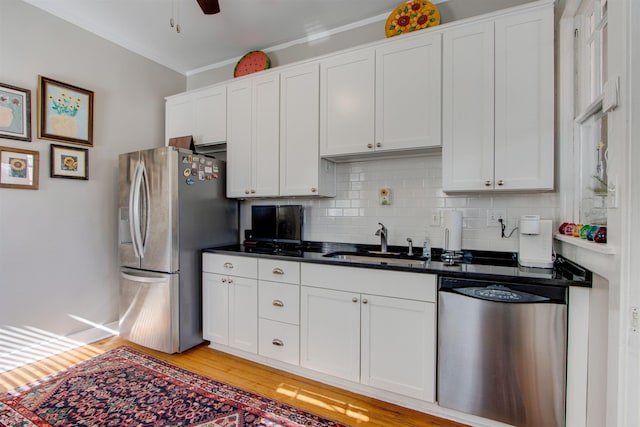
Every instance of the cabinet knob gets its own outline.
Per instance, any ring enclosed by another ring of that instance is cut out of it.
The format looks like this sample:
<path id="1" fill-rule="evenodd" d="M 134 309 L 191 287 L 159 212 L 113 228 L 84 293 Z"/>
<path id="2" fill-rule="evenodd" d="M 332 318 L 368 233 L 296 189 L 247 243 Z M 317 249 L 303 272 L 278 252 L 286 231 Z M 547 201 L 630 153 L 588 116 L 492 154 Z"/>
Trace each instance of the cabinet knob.
<path id="1" fill-rule="evenodd" d="M 223 283 L 227 283 L 227 279 L 225 278 L 224 278 L 220 281 Z"/>
<path id="2" fill-rule="evenodd" d="M 504 185 L 504 181 L 502 180 L 498 180 L 497 183 L 498 186 L 500 186 Z"/>
<path id="3" fill-rule="evenodd" d="M 363 299 L 362 302 L 364 304 L 368 304 L 368 300 L 367 299 Z"/>
<path id="4" fill-rule="evenodd" d="M 256 192 L 256 190 L 255 189 L 251 189 L 250 193 L 251 191 L 251 194 L 255 194 Z"/>
<path id="5" fill-rule="evenodd" d="M 367 148 L 372 149 L 373 148 L 373 144 L 369 143 L 368 145 L 367 143 Z"/>
<path id="6" fill-rule="evenodd" d="M 382 147 L 382 143 L 378 142 L 377 144 L 376 142 L 376 147 L 378 148 Z"/>
<path id="7" fill-rule="evenodd" d="M 317 189 L 315 188 L 311 188 L 311 192 L 313 193 L 317 192 Z"/>
<path id="8" fill-rule="evenodd" d="M 244 193 L 246 194 L 250 194 L 250 191 L 249 190 L 245 190 Z"/>
<path id="9" fill-rule="evenodd" d="M 228 279 L 228 284 L 233 284 L 234 283 L 233 279 Z"/>
<path id="10" fill-rule="evenodd" d="M 273 300 L 272 305 L 276 307 L 284 307 L 284 303 L 280 300 Z"/>
<path id="11" fill-rule="evenodd" d="M 353 303 L 357 303 L 358 302 L 358 298 L 354 297 L 353 296 L 352 301 Z"/>
<path id="12" fill-rule="evenodd" d="M 233 264 L 229 262 L 225 262 L 223 266 L 228 269 L 232 269 L 234 268 Z"/>
<path id="13" fill-rule="evenodd" d="M 491 181 L 487 180 L 488 181 L 485 181 L 484 185 L 488 187 L 491 186 L 492 182 L 491 184 Z"/>
<path id="14" fill-rule="evenodd" d="M 282 347 L 284 344 L 282 340 L 278 339 L 273 339 L 272 342 L 273 345 Z"/>
<path id="15" fill-rule="evenodd" d="M 278 267 L 277 267 L 272 270 L 272 272 L 273 274 L 278 275 L 284 275 L 284 270 Z"/>

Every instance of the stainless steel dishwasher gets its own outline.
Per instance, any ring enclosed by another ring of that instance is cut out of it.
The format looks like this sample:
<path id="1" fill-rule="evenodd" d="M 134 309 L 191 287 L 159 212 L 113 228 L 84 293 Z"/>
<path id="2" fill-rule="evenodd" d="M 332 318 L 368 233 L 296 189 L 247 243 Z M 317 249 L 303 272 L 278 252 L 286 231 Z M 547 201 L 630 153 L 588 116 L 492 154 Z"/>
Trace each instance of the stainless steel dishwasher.
<path id="1" fill-rule="evenodd" d="M 566 354 L 567 330 L 567 288 L 555 286 L 442 277 L 439 281 L 438 314 L 437 398 L 440 406 L 521 427 L 565 426 Z"/>

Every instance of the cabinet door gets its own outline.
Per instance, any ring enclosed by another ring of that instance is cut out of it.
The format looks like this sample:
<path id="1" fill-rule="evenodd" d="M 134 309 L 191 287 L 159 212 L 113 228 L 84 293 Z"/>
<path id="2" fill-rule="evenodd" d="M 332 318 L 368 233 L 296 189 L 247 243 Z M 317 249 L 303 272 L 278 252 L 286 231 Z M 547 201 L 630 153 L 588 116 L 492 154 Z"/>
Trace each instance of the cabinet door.
<path id="1" fill-rule="evenodd" d="M 258 303 L 257 280 L 238 277 L 229 277 L 229 335 L 228 346 L 253 353 L 257 353 L 258 347 Z"/>
<path id="2" fill-rule="evenodd" d="M 443 35 L 443 97 L 442 101 L 443 119 L 443 191 L 473 190 L 477 191 L 493 189 L 494 131 L 494 52 L 493 22 L 484 22 L 446 31 Z"/>
<path id="3" fill-rule="evenodd" d="M 212 342 L 224 345 L 229 345 L 229 288 L 226 277 L 218 274 L 203 273 L 203 338 Z M 221 281 L 224 277 L 225 282 Z"/>
<path id="4" fill-rule="evenodd" d="M 375 98 L 375 77 L 374 50 L 361 50 L 331 57 L 321 62 L 320 87 L 320 150 L 322 156 L 340 155 L 372 151 L 374 146 L 375 112 L 374 106 Z"/>
<path id="5" fill-rule="evenodd" d="M 318 195 L 319 184 L 319 64 L 312 64 L 287 70 L 281 73 L 280 120 L 280 195 L 287 196 Z"/>
<path id="6" fill-rule="evenodd" d="M 203 144 L 221 143 L 227 141 L 227 134 L 226 129 L 227 123 L 226 86 L 219 86 L 199 91 L 194 93 L 193 100 L 194 109 L 193 112 L 195 123 L 195 132 L 194 139 L 196 145 Z"/>
<path id="7" fill-rule="evenodd" d="M 253 104 L 252 115 L 253 133 L 252 156 L 252 196 L 277 196 L 279 192 L 279 79 L 278 73 L 273 73 L 266 76 L 253 78 Z"/>
<path id="8" fill-rule="evenodd" d="M 370 386 L 432 402 L 435 400 L 435 303 L 367 295 L 362 295 L 362 352 L 361 360 L 362 366 L 361 383 Z"/>
<path id="9" fill-rule="evenodd" d="M 432 147 L 441 145 L 441 34 L 436 34 L 402 41 L 398 41 L 380 48 L 376 49 L 376 151 Z"/>
<path id="10" fill-rule="evenodd" d="M 554 70 L 553 57 L 554 47 L 553 10 L 548 8 L 541 11 L 536 11 L 510 16 L 496 20 L 495 27 L 495 170 L 496 189 L 512 190 L 533 189 L 553 189 L 554 137 Z"/>
<path id="11" fill-rule="evenodd" d="M 168 145 L 170 138 L 192 135 L 194 131 L 193 108 L 193 102 L 191 94 L 183 94 L 183 95 L 172 97 L 166 101 L 165 108 L 165 145 Z"/>
<path id="12" fill-rule="evenodd" d="M 359 294 L 302 286 L 301 291 L 300 350 L 301 366 L 310 369 L 352 381 L 358 382 L 360 377 L 360 307 Z"/>
<path id="13" fill-rule="evenodd" d="M 251 184 L 252 132 L 251 120 L 252 108 L 252 89 L 250 80 L 245 80 L 229 85 L 227 89 L 227 134 L 228 138 L 227 147 L 227 197 L 247 197 L 251 195 L 252 188 Z"/>

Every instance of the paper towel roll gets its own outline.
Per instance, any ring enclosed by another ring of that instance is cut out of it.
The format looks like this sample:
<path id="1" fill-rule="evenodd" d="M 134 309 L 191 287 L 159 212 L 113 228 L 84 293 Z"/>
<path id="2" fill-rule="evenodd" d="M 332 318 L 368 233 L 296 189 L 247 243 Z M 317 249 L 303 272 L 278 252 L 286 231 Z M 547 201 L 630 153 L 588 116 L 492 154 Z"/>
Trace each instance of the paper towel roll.
<path id="1" fill-rule="evenodd" d="M 462 213 L 459 211 L 450 211 L 445 213 L 444 224 L 444 251 L 460 251 L 462 243 Z"/>

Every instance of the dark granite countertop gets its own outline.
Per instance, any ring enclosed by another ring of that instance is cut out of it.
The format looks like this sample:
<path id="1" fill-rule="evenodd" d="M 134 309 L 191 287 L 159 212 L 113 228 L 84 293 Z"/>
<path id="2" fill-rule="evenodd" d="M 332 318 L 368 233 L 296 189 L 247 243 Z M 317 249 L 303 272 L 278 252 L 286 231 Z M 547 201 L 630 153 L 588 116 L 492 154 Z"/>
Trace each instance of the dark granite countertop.
<path id="1" fill-rule="evenodd" d="M 289 245 L 277 246 L 248 244 L 224 246 L 204 249 L 203 252 L 307 262 L 332 265 L 434 274 L 441 276 L 455 277 L 502 282 L 516 281 L 520 283 L 541 284 L 555 286 L 576 286 L 591 287 L 593 273 L 561 256 L 557 256 L 552 269 L 522 267 L 517 264 L 517 253 L 468 250 L 463 250 L 461 260 L 452 265 L 441 260 L 442 250 L 438 248 L 432 248 L 432 258 L 422 265 L 387 264 L 383 262 L 367 262 L 338 259 L 325 255 L 337 252 L 355 252 L 362 253 L 379 250 L 379 246 L 375 245 L 323 242 L 305 242 L 300 245 Z M 387 251 L 397 253 L 409 260 L 425 260 L 418 255 L 411 257 L 406 255 L 407 247 L 389 246 Z M 422 248 L 416 248 L 420 254 Z"/>

